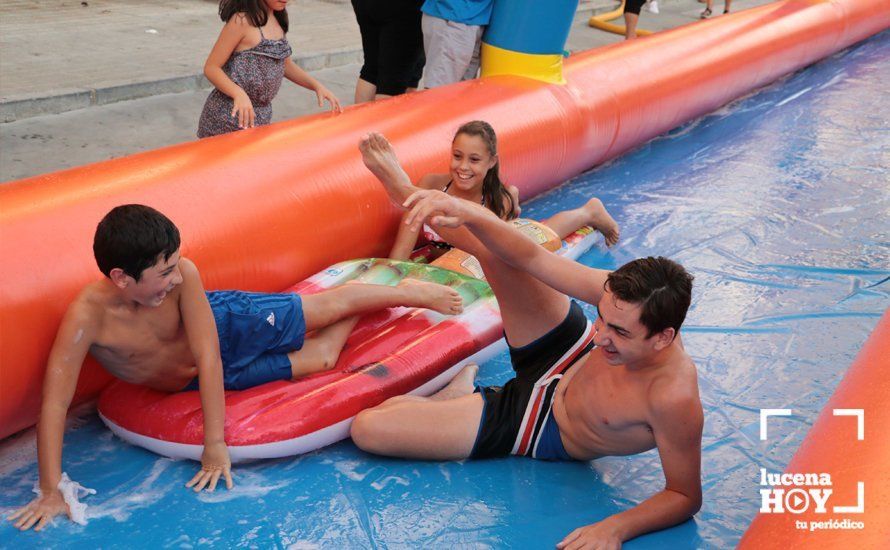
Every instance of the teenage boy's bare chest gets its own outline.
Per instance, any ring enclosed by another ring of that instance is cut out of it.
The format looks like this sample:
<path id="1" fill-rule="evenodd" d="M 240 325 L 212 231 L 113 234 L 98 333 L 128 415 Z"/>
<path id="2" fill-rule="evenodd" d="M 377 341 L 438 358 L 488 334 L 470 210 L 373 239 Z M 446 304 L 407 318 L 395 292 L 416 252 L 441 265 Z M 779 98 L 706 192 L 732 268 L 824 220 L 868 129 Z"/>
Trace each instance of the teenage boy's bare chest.
<path id="1" fill-rule="evenodd" d="M 140 356 L 162 353 L 164 348 L 178 345 L 187 340 L 178 305 L 171 299 L 155 308 L 143 308 L 133 311 L 115 311 L 106 316 L 97 346 L 117 355 L 121 359 L 135 359 Z"/>
<path id="2" fill-rule="evenodd" d="M 655 444 L 653 433 L 648 423 L 648 407 L 646 398 L 649 380 L 636 378 L 649 378 L 629 376 L 619 371 L 620 367 L 611 366 L 593 356 L 583 365 L 579 365 L 569 380 L 564 380 L 563 391 L 563 401 L 567 414 L 578 422 L 579 440 L 591 443 L 591 450 L 596 450 L 600 454 L 632 454 L 652 448 Z"/>

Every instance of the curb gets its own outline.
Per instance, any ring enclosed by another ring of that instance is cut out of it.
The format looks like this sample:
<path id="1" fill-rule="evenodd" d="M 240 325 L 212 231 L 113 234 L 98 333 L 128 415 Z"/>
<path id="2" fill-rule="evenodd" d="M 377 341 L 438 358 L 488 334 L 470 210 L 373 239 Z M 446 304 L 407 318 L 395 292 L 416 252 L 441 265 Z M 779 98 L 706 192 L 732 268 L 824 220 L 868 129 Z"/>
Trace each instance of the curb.
<path id="1" fill-rule="evenodd" d="M 47 114 L 58 114 L 79 109 L 164 94 L 206 90 L 213 87 L 202 73 L 156 79 L 151 81 L 115 83 L 95 88 L 70 88 L 35 94 L 14 95 L 0 98 L 0 123 L 6 123 Z M 312 71 L 363 62 L 363 54 L 361 49 L 345 49 L 294 57 L 295 64 L 308 71 Z"/>
<path id="2" fill-rule="evenodd" d="M 69 88 L 31 94 L 14 95 L 0 98 L 0 124 L 48 114 L 59 114 L 89 107 L 148 97 L 156 95 L 206 90 L 212 87 L 202 73 L 160 78 L 151 81 L 114 83 L 94 88 Z M 302 68 L 308 71 L 339 67 L 363 62 L 363 53 L 361 49 L 343 49 L 293 57 L 294 61 Z M 582 0 L 576 12 L 596 14 L 613 10 L 616 0 Z"/>

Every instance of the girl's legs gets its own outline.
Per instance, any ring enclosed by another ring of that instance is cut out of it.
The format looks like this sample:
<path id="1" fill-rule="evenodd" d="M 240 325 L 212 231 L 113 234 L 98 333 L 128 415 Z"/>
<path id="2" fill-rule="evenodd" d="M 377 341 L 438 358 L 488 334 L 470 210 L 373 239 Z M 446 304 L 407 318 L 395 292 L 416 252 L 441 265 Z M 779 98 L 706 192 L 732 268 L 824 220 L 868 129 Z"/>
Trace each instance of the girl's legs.
<path id="1" fill-rule="evenodd" d="M 608 246 L 612 246 L 619 240 L 620 230 L 618 225 L 605 208 L 601 200 L 592 197 L 584 206 L 576 209 L 559 212 L 544 222 L 549 227 L 562 239 L 574 232 L 582 226 L 589 225 L 602 233 Z"/>

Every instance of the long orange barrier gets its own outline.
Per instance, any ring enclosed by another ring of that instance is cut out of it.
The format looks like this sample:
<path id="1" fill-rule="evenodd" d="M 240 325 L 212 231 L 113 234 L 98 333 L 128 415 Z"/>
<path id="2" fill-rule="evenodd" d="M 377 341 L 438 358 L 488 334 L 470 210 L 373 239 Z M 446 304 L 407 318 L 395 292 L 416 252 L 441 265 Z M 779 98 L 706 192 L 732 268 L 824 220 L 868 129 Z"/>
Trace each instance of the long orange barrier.
<path id="1" fill-rule="evenodd" d="M 529 198 L 647 140 L 890 26 L 890 0 L 787 0 L 573 56 L 566 65 L 567 86 L 553 85 L 516 77 L 497 76 L 351 108 L 341 116 L 318 115 L 0 185 L 0 380 L 0 438 L 34 424 L 38 413 L 43 370 L 59 322 L 68 303 L 85 284 L 100 277 L 90 253 L 96 222 L 114 205 L 135 202 L 151 205 L 169 215 L 182 230 L 184 254 L 197 262 L 207 288 L 282 289 L 328 265 L 349 258 L 384 254 L 394 233 L 397 215 L 380 186 L 362 166 L 356 145 L 362 135 L 373 129 L 390 137 L 411 177 L 444 168 L 453 131 L 465 120 L 487 119 L 498 130 L 503 174 Z M 109 380 L 91 360 L 82 374 L 77 399 L 91 398 Z"/>
<path id="2" fill-rule="evenodd" d="M 890 387 L 890 309 L 888 309 L 860 352 L 786 469 L 786 473 L 813 474 L 828 473 L 822 485 L 808 487 L 784 501 L 782 513 L 778 513 L 772 501 L 768 513 L 759 513 L 740 542 L 739 549 L 838 548 L 887 548 L 890 541 L 890 439 L 890 409 L 887 405 Z M 820 509 L 809 490 L 830 491 Z M 775 487 L 789 493 L 798 486 Z M 861 421 L 856 411 L 861 411 Z"/>

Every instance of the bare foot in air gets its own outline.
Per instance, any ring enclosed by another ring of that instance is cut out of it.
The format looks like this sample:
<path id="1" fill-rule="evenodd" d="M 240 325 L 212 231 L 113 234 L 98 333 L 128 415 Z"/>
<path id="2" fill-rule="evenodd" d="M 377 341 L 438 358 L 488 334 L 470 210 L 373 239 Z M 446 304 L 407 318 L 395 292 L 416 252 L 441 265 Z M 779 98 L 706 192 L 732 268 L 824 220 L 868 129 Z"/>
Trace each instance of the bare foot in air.
<path id="1" fill-rule="evenodd" d="M 589 222 L 594 228 L 602 233 L 607 246 L 611 247 L 618 242 L 620 235 L 620 230 L 617 223 L 608 212 L 600 199 L 596 198 L 592 198 L 583 207 L 588 216 Z"/>
<path id="2" fill-rule="evenodd" d="M 408 194 L 416 190 L 400 164 L 393 148 L 386 138 L 378 133 L 370 133 L 359 142 L 359 148 L 365 165 L 381 182 L 394 201 L 400 204 L 406 199 Z"/>
<path id="3" fill-rule="evenodd" d="M 435 401 L 452 399 L 473 393 L 475 389 L 474 383 L 479 369 L 478 365 L 474 363 L 469 363 L 455 376 L 449 384 L 428 398 Z"/>
<path id="4" fill-rule="evenodd" d="M 428 308 L 446 315 L 455 315 L 463 312 L 462 298 L 456 290 L 444 285 L 412 279 L 404 279 L 396 286 L 406 291 L 406 305 Z"/>

